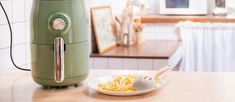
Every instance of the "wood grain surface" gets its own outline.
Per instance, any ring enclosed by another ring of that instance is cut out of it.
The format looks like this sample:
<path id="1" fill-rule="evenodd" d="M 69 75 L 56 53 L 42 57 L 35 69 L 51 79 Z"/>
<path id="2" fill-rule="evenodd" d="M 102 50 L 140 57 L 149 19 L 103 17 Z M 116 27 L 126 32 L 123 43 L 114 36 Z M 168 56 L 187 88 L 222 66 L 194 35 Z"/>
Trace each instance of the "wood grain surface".
<path id="1" fill-rule="evenodd" d="M 91 57 L 103 57 L 120 58 L 154 58 L 163 59 L 167 59 L 172 55 L 180 45 L 181 43 L 181 41 L 173 40 L 148 40 L 143 43 L 139 45 L 135 45 L 127 47 L 123 46 L 119 46 L 105 52 L 101 54 L 97 53 L 93 53 L 92 52 Z"/>
<path id="2" fill-rule="evenodd" d="M 234 102 L 235 98 L 235 73 L 205 72 L 169 72 L 166 77 L 167 83 L 161 88 L 153 92 L 147 94 L 136 96 L 122 97 L 110 96 L 101 94 L 87 86 L 87 81 L 99 77 L 99 76 L 119 74 L 145 74 L 154 73 L 154 71 L 134 70 L 90 70 L 89 76 L 78 88 L 71 87 L 73 86 L 61 89 L 57 89 L 45 90 L 39 85 L 34 82 L 31 77 L 31 72 L 24 72 L 16 70 L 13 68 L 1 68 L 0 75 L 0 102 Z"/>
<path id="3" fill-rule="evenodd" d="M 230 18 L 218 16 L 145 16 L 141 17 L 141 22 L 144 23 L 176 23 L 182 21 L 187 21 L 200 22 L 204 22 L 219 23 L 235 23 L 235 18 Z"/>

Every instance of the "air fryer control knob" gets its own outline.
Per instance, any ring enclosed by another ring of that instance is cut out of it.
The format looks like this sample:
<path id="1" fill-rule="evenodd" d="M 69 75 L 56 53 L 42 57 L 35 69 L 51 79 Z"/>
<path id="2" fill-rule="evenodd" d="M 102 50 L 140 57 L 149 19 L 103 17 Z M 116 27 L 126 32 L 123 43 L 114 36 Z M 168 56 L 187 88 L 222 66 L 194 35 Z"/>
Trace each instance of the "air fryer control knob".
<path id="1" fill-rule="evenodd" d="M 61 31 L 62 30 L 65 28 L 65 21 L 61 18 L 55 18 L 53 21 L 52 28 L 53 26 L 53 29 Z"/>
<path id="2" fill-rule="evenodd" d="M 71 27 L 71 21 L 69 17 L 68 15 L 67 17 L 67 14 L 61 12 L 57 12 L 52 14 L 49 16 L 47 23 L 48 29 L 52 34 L 60 35 L 59 36 L 67 33 Z"/>

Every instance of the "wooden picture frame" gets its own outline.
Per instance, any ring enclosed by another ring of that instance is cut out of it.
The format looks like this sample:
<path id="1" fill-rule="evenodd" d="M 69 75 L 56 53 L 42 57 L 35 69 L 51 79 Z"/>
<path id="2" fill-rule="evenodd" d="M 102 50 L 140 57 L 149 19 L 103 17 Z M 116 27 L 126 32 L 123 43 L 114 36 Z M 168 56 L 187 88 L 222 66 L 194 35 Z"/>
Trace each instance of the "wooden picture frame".
<path id="1" fill-rule="evenodd" d="M 91 13 L 93 25 L 95 36 L 96 41 L 98 48 L 98 52 L 101 53 L 102 53 L 112 48 L 117 46 L 116 42 L 115 33 L 114 35 L 112 24 L 113 20 L 112 11 L 110 6 L 98 6 L 96 7 L 91 7 Z"/>

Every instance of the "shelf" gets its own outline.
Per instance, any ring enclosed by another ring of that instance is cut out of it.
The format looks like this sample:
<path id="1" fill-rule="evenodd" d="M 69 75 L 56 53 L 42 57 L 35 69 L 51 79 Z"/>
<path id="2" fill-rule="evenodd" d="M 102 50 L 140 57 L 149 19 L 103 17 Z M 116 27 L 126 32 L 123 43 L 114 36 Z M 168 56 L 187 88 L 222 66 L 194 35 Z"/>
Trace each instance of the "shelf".
<path id="1" fill-rule="evenodd" d="M 145 41 L 143 44 L 139 45 L 135 45 L 127 47 L 119 46 L 112 49 L 101 54 L 97 53 L 93 53 L 92 52 L 91 57 L 101 57 L 118 58 L 150 58 L 163 59 L 167 59 L 173 55 L 173 54 L 180 45 L 181 43 L 181 41 L 173 40 L 147 40 L 149 41 Z"/>
<path id="2" fill-rule="evenodd" d="M 211 16 L 207 15 L 209 16 L 145 16 L 141 17 L 141 22 L 144 23 L 176 23 L 182 21 L 186 21 L 201 22 L 211 22 L 215 23 L 219 22 L 230 23 L 235 23 L 235 18 L 229 18 L 217 16 Z"/>

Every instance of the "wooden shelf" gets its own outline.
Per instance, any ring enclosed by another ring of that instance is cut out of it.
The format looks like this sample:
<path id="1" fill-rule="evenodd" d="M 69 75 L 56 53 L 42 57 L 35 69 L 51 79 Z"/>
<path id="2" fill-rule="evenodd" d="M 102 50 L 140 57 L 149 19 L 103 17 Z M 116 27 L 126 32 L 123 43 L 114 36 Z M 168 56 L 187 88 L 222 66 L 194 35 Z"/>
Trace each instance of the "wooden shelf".
<path id="1" fill-rule="evenodd" d="M 219 22 L 234 23 L 235 23 L 235 18 L 229 18 L 217 16 L 211 16 L 207 15 L 209 16 L 145 16 L 141 17 L 141 22 L 144 23 L 176 23 L 182 21 L 186 21 L 201 22 L 216 22 L 214 23 Z"/>
<path id="2" fill-rule="evenodd" d="M 173 55 L 173 54 L 180 45 L 181 43 L 181 41 L 171 40 L 147 40 L 149 41 L 145 41 L 143 44 L 139 45 L 135 45 L 127 47 L 119 46 L 112 49 L 101 54 L 97 53 L 93 53 L 92 52 L 91 57 L 103 57 L 120 58 L 150 58 L 163 59 L 167 59 Z"/>

